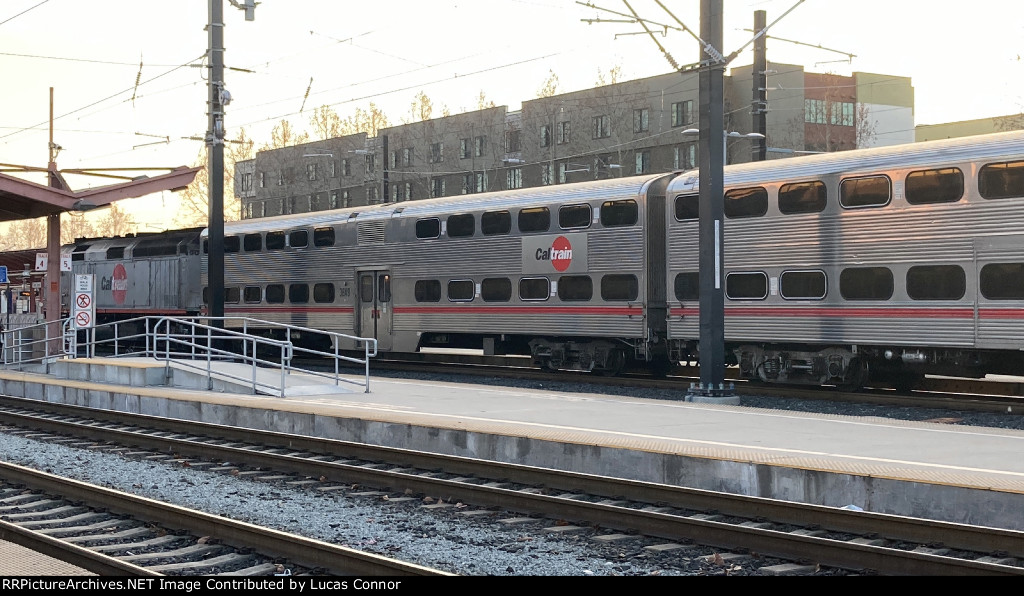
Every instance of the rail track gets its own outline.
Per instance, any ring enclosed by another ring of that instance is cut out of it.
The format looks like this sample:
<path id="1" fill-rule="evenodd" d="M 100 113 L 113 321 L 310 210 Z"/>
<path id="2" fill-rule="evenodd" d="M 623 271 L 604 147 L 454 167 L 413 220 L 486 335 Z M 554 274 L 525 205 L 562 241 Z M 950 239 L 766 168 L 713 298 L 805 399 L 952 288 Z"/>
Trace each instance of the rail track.
<path id="1" fill-rule="evenodd" d="M 457 457 L 301 436 L 6 398 L 0 401 L 0 422 L 10 431 L 40 440 L 61 441 L 85 448 L 119 450 L 128 456 L 161 459 L 219 471 L 328 490 L 358 489 L 359 495 L 375 494 L 392 504 L 432 496 L 440 503 L 485 511 L 508 511 L 537 520 L 563 520 L 562 529 L 638 534 L 677 544 L 694 543 L 852 572 L 930 575 L 1024 575 L 1024 533 L 1019 532 L 848 510 Z M 297 561 L 311 568 L 323 567 L 319 559 Z M 256 548 L 255 543 L 234 541 L 242 548 Z M 260 547 L 260 552 L 286 553 Z M 229 460 L 232 466 L 216 465 Z"/>

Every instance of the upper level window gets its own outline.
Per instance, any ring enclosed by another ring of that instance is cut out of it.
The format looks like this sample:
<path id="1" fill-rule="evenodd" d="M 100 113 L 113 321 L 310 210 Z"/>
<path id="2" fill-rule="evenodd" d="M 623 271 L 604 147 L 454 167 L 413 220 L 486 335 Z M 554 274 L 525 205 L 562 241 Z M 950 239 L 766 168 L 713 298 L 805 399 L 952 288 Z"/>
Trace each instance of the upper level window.
<path id="1" fill-rule="evenodd" d="M 610 117 L 606 115 L 593 117 L 593 139 L 606 138 L 610 136 Z"/>
<path id="2" fill-rule="evenodd" d="M 440 220 L 437 218 L 424 218 L 416 221 L 416 237 L 421 239 L 430 238 L 438 238 L 440 235 Z"/>
<path id="3" fill-rule="evenodd" d="M 258 233 L 253 233 L 249 234 L 246 234 L 243 239 L 243 247 L 245 251 L 250 252 L 258 251 L 262 250 L 262 236 Z"/>
<path id="4" fill-rule="evenodd" d="M 907 176 L 905 186 L 905 198 L 909 204 L 922 204 L 956 202 L 962 198 L 964 191 L 964 179 L 963 172 L 958 168 L 946 168 L 911 172 Z"/>
<path id="5" fill-rule="evenodd" d="M 636 201 L 632 199 L 627 200 L 609 201 L 604 202 L 600 209 L 600 221 L 603 226 L 607 227 L 630 226 L 635 225 L 638 220 L 638 205 Z"/>
<path id="6" fill-rule="evenodd" d="M 460 159 L 465 159 L 471 157 L 471 140 L 468 138 L 460 139 L 460 149 L 459 151 Z"/>
<path id="7" fill-rule="evenodd" d="M 444 143 L 432 143 L 430 146 L 430 163 L 440 163 L 444 161 Z"/>
<path id="8" fill-rule="evenodd" d="M 979 173 L 979 190 L 982 197 L 986 199 L 1001 199 L 1015 197 L 1024 197 L 1024 161 L 990 164 L 983 166 Z"/>
<path id="9" fill-rule="evenodd" d="M 505 132 L 505 151 L 509 153 L 516 153 L 521 151 L 520 129 L 513 128 Z"/>
<path id="10" fill-rule="evenodd" d="M 297 248 L 302 248 L 308 246 L 308 230 L 297 230 L 290 233 L 288 242 L 290 247 Z"/>
<path id="11" fill-rule="evenodd" d="M 827 203 L 827 192 L 825 184 L 819 181 L 784 184 L 779 191 L 778 204 L 779 210 L 784 214 L 814 213 L 823 211 Z"/>
<path id="12" fill-rule="evenodd" d="M 890 202 L 891 194 L 891 182 L 887 176 L 867 176 L 865 177 L 851 178 L 843 180 L 840 185 L 840 204 L 845 208 L 856 208 L 861 207 L 884 206 Z"/>
<path id="13" fill-rule="evenodd" d="M 551 144 L 552 133 L 551 129 L 551 125 L 542 125 L 540 128 L 540 147 L 549 147 Z"/>
<path id="14" fill-rule="evenodd" d="M 550 226 L 550 213 L 548 207 L 538 207 L 536 208 L 528 208 L 520 210 L 518 217 L 518 227 L 521 232 L 545 232 L 549 230 Z"/>
<path id="15" fill-rule="evenodd" d="M 333 246 L 335 243 L 335 232 L 333 227 L 323 227 L 319 228 L 315 228 L 313 234 L 314 242 L 314 246 L 321 247 Z"/>
<path id="16" fill-rule="evenodd" d="M 447 235 L 452 238 L 459 237 L 471 237 L 475 232 L 475 217 L 471 214 L 459 214 L 449 216 L 446 221 Z"/>
<path id="17" fill-rule="evenodd" d="M 762 187 L 751 187 L 753 188 L 734 189 L 725 193 L 724 214 L 730 218 L 757 217 L 766 215 L 768 203 L 768 191 Z"/>
<path id="18" fill-rule="evenodd" d="M 484 235 L 501 235 L 510 233 L 511 229 L 511 216 L 509 211 L 490 211 L 482 214 L 481 219 L 481 230 Z"/>
<path id="19" fill-rule="evenodd" d="M 267 250 L 279 250 L 285 248 L 286 240 L 285 233 L 282 231 L 272 231 L 266 233 L 265 244 Z"/>
<path id="20" fill-rule="evenodd" d="M 557 123 L 557 144 L 567 144 L 570 140 L 570 121 L 562 121 Z"/>
<path id="21" fill-rule="evenodd" d="M 680 221 L 698 219 L 699 215 L 699 195 L 681 195 L 676 197 L 675 202 L 675 218 Z"/>
<path id="22" fill-rule="evenodd" d="M 590 226 L 591 218 L 591 208 L 589 204 L 581 204 L 579 205 L 567 205 L 559 207 L 559 227 L 563 229 L 580 228 L 585 228 Z"/>

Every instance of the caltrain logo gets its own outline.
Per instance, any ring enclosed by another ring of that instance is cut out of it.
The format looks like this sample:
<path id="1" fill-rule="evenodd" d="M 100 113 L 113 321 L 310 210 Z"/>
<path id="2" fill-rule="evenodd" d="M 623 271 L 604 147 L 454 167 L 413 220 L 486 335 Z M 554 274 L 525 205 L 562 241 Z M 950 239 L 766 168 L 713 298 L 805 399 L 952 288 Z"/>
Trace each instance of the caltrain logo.
<path id="1" fill-rule="evenodd" d="M 564 236 L 558 236 L 552 243 L 551 248 L 538 248 L 536 252 L 536 261 L 550 261 L 554 269 L 559 272 L 563 272 L 567 270 L 572 263 L 573 253 L 572 246 L 569 240 Z"/>
<path id="2" fill-rule="evenodd" d="M 128 287 L 126 268 L 120 263 L 115 266 L 112 276 L 111 288 L 114 302 L 118 305 L 123 305 L 125 301 Z"/>

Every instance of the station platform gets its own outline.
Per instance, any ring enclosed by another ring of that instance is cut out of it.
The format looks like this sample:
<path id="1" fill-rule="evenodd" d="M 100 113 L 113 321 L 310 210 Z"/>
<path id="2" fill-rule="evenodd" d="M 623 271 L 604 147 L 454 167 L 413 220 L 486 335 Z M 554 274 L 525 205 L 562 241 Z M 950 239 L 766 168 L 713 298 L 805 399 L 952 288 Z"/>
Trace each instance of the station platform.
<path id="1" fill-rule="evenodd" d="M 216 390 L 207 390 L 187 372 L 153 359 L 67 359 L 46 373 L 0 371 L 0 393 L 34 399 L 463 456 L 836 507 L 856 506 L 864 510 L 1024 531 L 1024 431 L 864 417 L 853 417 L 683 401 L 686 388 L 681 386 L 678 400 L 656 400 L 610 395 L 553 391 L 546 387 L 512 388 L 492 385 L 371 377 L 369 390 L 299 373 L 288 375 L 284 397 L 255 393 L 243 384 L 218 383 Z M 243 366 L 219 362 L 222 371 Z M 347 378 L 362 381 L 360 373 Z"/>
<path id="2" fill-rule="evenodd" d="M 96 574 L 76 566 L 31 550 L 15 543 L 0 539 L 0 577 L 28 577 L 51 576 L 55 577 L 74 576 L 95 576 Z"/>

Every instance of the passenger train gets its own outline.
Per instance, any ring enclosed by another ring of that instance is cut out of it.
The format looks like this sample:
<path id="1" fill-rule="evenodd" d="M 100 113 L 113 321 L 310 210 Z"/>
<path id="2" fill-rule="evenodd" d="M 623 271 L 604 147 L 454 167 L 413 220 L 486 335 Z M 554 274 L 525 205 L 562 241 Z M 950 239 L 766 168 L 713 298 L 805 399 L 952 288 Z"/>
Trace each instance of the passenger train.
<path id="1" fill-rule="evenodd" d="M 382 352 L 414 352 L 431 347 L 480 349 L 486 354 L 523 354 L 541 367 L 613 373 L 638 362 L 661 370 L 673 363 L 699 361 L 698 172 L 688 171 L 395 203 L 230 222 L 225 225 L 225 314 L 376 338 Z M 1024 131 L 1020 131 L 726 166 L 724 184 L 725 335 L 729 364 L 737 365 L 742 378 L 771 382 L 858 386 L 870 379 L 908 387 L 925 374 L 978 377 L 989 373 L 1020 374 L 1024 361 Z M 193 316 L 204 312 L 207 231 L 194 229 L 138 237 L 80 241 L 70 248 L 74 273 L 97 273 L 98 319 L 158 313 Z"/>

